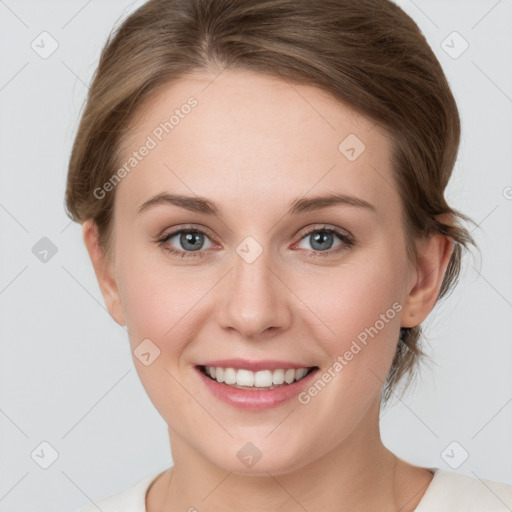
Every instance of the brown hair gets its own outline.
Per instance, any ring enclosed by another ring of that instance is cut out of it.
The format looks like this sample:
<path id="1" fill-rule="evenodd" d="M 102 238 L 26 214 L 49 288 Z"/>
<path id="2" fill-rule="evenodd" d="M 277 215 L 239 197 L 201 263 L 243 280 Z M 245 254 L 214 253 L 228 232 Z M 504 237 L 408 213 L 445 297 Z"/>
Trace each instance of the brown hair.
<path id="1" fill-rule="evenodd" d="M 70 158 L 66 195 L 66 213 L 75 221 L 94 219 L 106 257 L 111 254 L 114 191 L 98 201 L 93 192 L 115 173 L 121 142 L 129 122 L 143 102 L 158 89 L 195 71 L 209 71 L 216 74 L 226 67 L 252 70 L 292 82 L 316 86 L 384 127 L 390 135 L 395 183 L 402 200 L 404 229 L 409 257 L 416 262 L 417 255 L 414 240 L 439 232 L 454 240 L 454 249 L 439 294 L 438 301 L 452 289 L 460 274 L 462 250 L 475 242 L 459 220 L 473 221 L 449 206 L 444 197 L 444 191 L 452 172 L 459 146 L 460 122 L 457 106 L 440 64 L 414 21 L 390 0 L 150 0 L 129 16 L 110 36 L 104 48 L 91 85 Z M 382 393 L 383 404 L 387 402 L 398 381 L 408 373 L 408 384 L 419 359 L 425 355 L 419 346 L 421 326 L 404 329 Z"/>

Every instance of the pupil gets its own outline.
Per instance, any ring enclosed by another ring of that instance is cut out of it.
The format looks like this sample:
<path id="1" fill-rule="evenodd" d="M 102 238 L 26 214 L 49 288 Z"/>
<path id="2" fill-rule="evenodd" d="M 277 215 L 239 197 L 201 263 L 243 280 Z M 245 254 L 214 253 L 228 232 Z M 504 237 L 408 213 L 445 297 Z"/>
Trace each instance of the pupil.
<path id="1" fill-rule="evenodd" d="M 312 247 L 322 250 L 327 248 L 326 247 L 321 245 L 322 243 L 331 238 L 332 238 L 332 234 L 330 233 L 324 232 L 322 233 L 317 233 L 313 235 L 313 240 Z M 315 244 L 319 244 L 319 246 L 315 247 Z M 328 249 L 329 248 L 331 244 L 329 244 L 329 245 Z"/>
<path id="2" fill-rule="evenodd" d="M 198 238 L 200 238 L 201 234 L 197 233 L 184 233 L 186 234 L 182 234 L 182 240 L 181 238 L 182 246 L 187 249 L 187 244 L 192 244 L 189 248 L 192 250 L 197 250 L 199 249 L 201 244 L 196 243 Z"/>

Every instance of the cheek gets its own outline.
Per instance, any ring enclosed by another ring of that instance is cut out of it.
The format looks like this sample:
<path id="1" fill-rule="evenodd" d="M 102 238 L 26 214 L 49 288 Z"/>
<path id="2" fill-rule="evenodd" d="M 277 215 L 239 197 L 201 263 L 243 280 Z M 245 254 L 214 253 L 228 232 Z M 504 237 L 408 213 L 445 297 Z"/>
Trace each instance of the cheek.
<path id="1" fill-rule="evenodd" d="M 119 291 L 133 350 L 143 339 L 152 339 L 161 348 L 162 340 L 172 336 L 173 328 L 181 317 L 185 314 L 184 305 L 189 302 L 187 295 L 193 295 L 193 291 L 183 283 L 178 273 L 169 267 L 154 264 L 144 251 L 127 253 L 120 248 L 119 254 L 123 254 L 117 263 Z"/>
<path id="2" fill-rule="evenodd" d="M 152 267 L 148 260 L 136 262 L 134 258 L 125 260 L 120 267 L 121 295 L 134 363 L 142 384 L 152 402 L 168 423 L 172 424 L 172 418 L 165 415 L 187 404 L 183 401 L 186 397 L 173 377 L 181 381 L 179 364 L 185 361 L 180 357 L 190 341 L 198 337 L 199 327 L 197 316 L 201 311 L 199 301 L 209 288 L 202 281 L 190 279 L 190 272 L 181 271 L 160 265 L 160 268 Z M 143 353 L 149 353 L 149 364 L 145 364 Z"/>
<path id="3" fill-rule="evenodd" d="M 403 275 L 399 270 L 401 264 L 399 255 L 394 259 L 391 252 L 386 257 L 382 252 L 378 258 L 361 259 L 356 263 L 334 269 L 328 274 L 319 274 L 304 281 L 300 287 L 294 290 L 311 309 L 314 314 L 304 311 L 303 319 L 307 315 L 311 320 L 307 322 L 310 329 L 308 334 L 327 356 L 327 367 L 338 361 L 338 365 L 330 373 L 336 375 L 332 380 L 332 400 L 339 396 L 356 395 L 370 397 L 384 382 L 392 362 L 399 336 L 402 305 Z"/>
<path id="4" fill-rule="evenodd" d="M 317 314 L 323 326 L 323 339 L 330 340 L 329 344 L 335 349 L 344 347 L 345 343 L 376 323 L 379 331 L 389 331 L 388 326 L 397 323 L 397 305 L 387 316 L 386 313 L 394 304 L 403 301 L 401 293 L 403 289 L 402 274 L 390 257 L 379 261 L 373 258 L 338 267 L 333 267 L 327 272 L 317 273 L 302 280 L 296 279 L 294 290 L 306 305 L 311 305 L 312 312 Z M 382 314 L 386 316 L 384 327 L 379 320 Z"/>

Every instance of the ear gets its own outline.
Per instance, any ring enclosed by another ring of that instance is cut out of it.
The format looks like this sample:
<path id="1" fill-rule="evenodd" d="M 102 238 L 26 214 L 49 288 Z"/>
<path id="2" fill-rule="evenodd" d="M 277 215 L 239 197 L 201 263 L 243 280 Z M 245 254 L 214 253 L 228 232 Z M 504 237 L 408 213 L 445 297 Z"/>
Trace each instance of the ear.
<path id="1" fill-rule="evenodd" d="M 125 325 L 125 320 L 119 293 L 114 273 L 114 267 L 112 263 L 107 260 L 103 247 L 100 245 L 97 226 L 93 219 L 87 219 L 82 225 L 83 239 L 93 265 L 96 277 L 108 310 L 113 319 L 120 325 Z"/>
<path id="2" fill-rule="evenodd" d="M 435 305 L 449 261 L 453 251 L 453 239 L 444 235 L 436 233 L 427 239 L 423 239 L 416 244 L 418 251 L 418 263 L 415 268 L 411 267 L 411 277 L 408 294 L 405 301 L 402 318 L 402 327 L 413 327 L 419 325 L 427 316 Z"/>

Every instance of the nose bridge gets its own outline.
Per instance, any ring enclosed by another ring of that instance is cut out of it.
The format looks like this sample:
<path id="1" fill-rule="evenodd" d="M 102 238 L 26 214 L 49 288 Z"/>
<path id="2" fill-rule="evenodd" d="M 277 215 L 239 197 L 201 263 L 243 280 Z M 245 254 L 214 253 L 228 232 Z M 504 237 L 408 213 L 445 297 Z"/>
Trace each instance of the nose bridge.
<path id="1" fill-rule="evenodd" d="M 276 276 L 270 250 L 264 248 L 252 237 L 247 237 L 237 247 L 233 259 L 233 269 L 230 273 L 224 299 L 220 303 L 219 319 L 223 328 L 234 328 L 245 337 L 257 336 L 272 327 L 275 329 L 284 327 L 290 319 L 290 311 L 285 287 Z"/>

